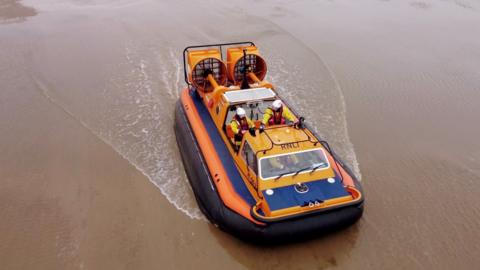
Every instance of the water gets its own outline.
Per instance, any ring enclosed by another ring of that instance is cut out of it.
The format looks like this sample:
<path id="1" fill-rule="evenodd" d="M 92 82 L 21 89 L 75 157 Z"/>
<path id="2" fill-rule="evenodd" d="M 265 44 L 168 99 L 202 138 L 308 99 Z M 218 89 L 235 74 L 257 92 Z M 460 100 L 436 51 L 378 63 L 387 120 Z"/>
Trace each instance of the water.
<path id="1" fill-rule="evenodd" d="M 42 71 L 32 70 L 30 74 L 45 96 L 114 148 L 120 154 L 134 165 L 154 183 L 173 205 L 193 218 L 202 218 L 187 181 L 178 152 L 172 130 L 174 105 L 185 85 L 183 78 L 182 50 L 186 43 L 169 44 L 173 40 L 166 40 L 162 37 L 150 34 L 141 36 L 141 41 L 123 35 L 119 38 L 123 44 L 115 47 L 113 52 L 102 52 L 112 50 L 108 40 L 104 40 L 105 44 L 93 56 L 89 56 L 75 67 L 71 67 L 72 61 L 77 62 L 77 58 L 68 56 L 64 59 L 54 59 L 60 48 L 46 49 L 46 53 L 33 61 L 43 68 L 48 65 L 53 69 L 58 68 L 66 70 L 64 74 L 46 74 Z M 340 89 L 321 60 L 293 37 L 287 36 L 276 26 L 264 22 L 257 27 L 273 29 L 279 34 L 264 35 L 263 30 L 258 30 L 257 36 L 263 36 L 258 42 L 268 61 L 272 82 L 278 86 L 278 91 L 300 108 L 301 113 L 311 117 L 318 131 L 330 141 L 355 169 L 359 172 L 352 145 L 349 141 L 346 126 L 344 102 Z M 85 80 L 81 78 L 73 86 L 70 80 L 75 72 L 87 73 L 93 64 L 103 75 Z M 296 55 L 284 55 L 273 46 L 277 42 L 282 42 L 297 51 Z M 59 42 L 76 43 L 85 38 L 76 33 L 72 36 L 61 35 Z M 63 7 L 64 12 L 77 12 L 81 7 L 75 5 Z M 229 29 L 242 26 L 243 19 L 230 22 Z M 87 5 L 92 8 L 101 9 L 110 7 L 102 5 Z M 63 87 L 55 87 L 55 79 L 62 80 Z M 318 103 L 323 105 L 314 113 L 310 110 Z M 96 59 L 107 58 L 109 63 L 103 64 Z M 313 90 L 316 94 L 314 98 L 308 98 Z M 133 25 L 134 30 L 138 36 L 137 25 Z M 74 48 L 83 52 L 84 47 Z M 309 73 L 308 70 L 315 70 L 315 74 Z M 206 39 L 199 44 L 210 42 Z M 100 38 L 97 33 L 93 33 L 96 38 Z M 72 49 L 68 44 L 65 50 Z M 303 62 L 309 58 L 313 59 L 308 62 Z"/>
<path id="2" fill-rule="evenodd" d="M 30 111 L 23 109 L 36 103 L 57 118 L 64 114 L 78 128 L 84 128 L 92 139 L 104 142 L 146 177 L 134 177 L 133 187 L 143 184 L 148 179 L 167 204 L 148 204 L 149 212 L 140 207 L 138 217 L 151 225 L 138 227 L 142 234 L 127 235 L 121 243 L 137 260 L 132 263 L 141 269 L 163 264 L 167 268 L 190 268 L 194 265 L 216 268 L 258 268 L 256 257 L 264 259 L 263 267 L 280 269 L 345 268 L 463 268 L 477 261 L 477 229 L 480 218 L 479 207 L 480 150 L 478 125 L 480 85 L 480 40 L 474 29 L 480 25 L 479 6 L 475 1 L 419 1 L 408 3 L 392 1 L 295 1 L 222 1 L 191 2 L 187 1 L 24 1 L 20 2 L 8 0 L 0 6 L 0 78 L 6 90 L 2 94 L 4 133 L 25 126 L 36 127 L 25 140 L 41 145 L 34 135 L 48 126 L 41 120 L 10 121 Z M 248 246 L 210 227 L 197 206 L 185 175 L 173 132 L 173 109 L 184 84 L 182 65 L 182 49 L 188 45 L 251 40 L 258 45 L 268 64 L 267 78 L 312 124 L 363 181 L 367 195 L 366 214 L 358 224 L 347 230 L 326 238 L 294 246 L 265 249 Z M 71 240 L 59 245 L 68 250 L 65 260 L 67 268 L 112 266 L 108 258 L 89 259 L 88 244 L 73 246 Z M 25 155 L 22 144 L 12 144 L 15 136 L 3 135 L 3 150 L 18 161 Z M 118 206 L 139 207 L 147 202 L 146 196 L 133 197 L 125 190 Z M 30 167 L 8 162 L 3 165 L 11 180 L 20 178 L 20 172 Z M 120 215 L 105 209 L 105 219 L 136 219 L 136 210 Z M 92 233 L 77 228 L 69 233 L 79 244 Z M 122 188 L 128 176 L 117 176 L 112 180 L 112 190 Z M 118 239 L 106 237 L 105 244 L 114 253 Z M 174 254 L 154 256 L 154 251 L 165 249 L 172 245 Z M 65 131 L 66 120 L 59 120 L 49 127 Z M 68 219 L 73 224 L 85 222 L 87 215 Z M 139 223 L 124 222 L 124 230 L 134 230 Z M 89 144 L 71 139 L 74 146 L 87 149 Z M 127 166 L 118 161 L 114 170 L 124 171 Z M 43 247 L 44 257 L 50 257 L 51 247 Z M 11 254 L 19 260 L 25 254 L 20 250 Z M 42 150 L 47 160 L 52 159 L 51 150 Z M 164 222 L 171 219 L 177 220 L 174 229 Z M 8 214 L 22 218 L 24 211 L 12 212 Z M 3 184 L 5 190 L 19 190 L 8 184 Z M 101 151 L 92 158 L 105 160 Z M 90 178 L 95 176 L 95 169 L 88 167 Z M 221 256 L 202 255 L 201 250 Z M 68 135 L 54 134 L 66 140 Z M 116 192 L 102 189 L 111 196 Z M 45 170 L 39 165 L 37 175 Z M 122 255 L 117 260 L 126 263 Z"/>

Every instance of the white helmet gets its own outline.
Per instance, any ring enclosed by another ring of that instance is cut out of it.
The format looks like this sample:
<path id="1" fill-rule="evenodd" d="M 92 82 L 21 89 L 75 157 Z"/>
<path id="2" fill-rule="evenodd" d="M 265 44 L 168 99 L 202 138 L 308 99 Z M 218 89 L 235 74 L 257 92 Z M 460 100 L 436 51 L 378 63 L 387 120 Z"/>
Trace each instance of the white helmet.
<path id="1" fill-rule="evenodd" d="M 278 99 L 276 100 L 272 103 L 272 107 L 276 110 L 278 110 L 282 105 L 282 101 Z"/>
<path id="2" fill-rule="evenodd" d="M 244 109 L 240 107 L 239 106 L 236 110 L 236 114 L 240 117 L 245 117 L 246 113 Z"/>

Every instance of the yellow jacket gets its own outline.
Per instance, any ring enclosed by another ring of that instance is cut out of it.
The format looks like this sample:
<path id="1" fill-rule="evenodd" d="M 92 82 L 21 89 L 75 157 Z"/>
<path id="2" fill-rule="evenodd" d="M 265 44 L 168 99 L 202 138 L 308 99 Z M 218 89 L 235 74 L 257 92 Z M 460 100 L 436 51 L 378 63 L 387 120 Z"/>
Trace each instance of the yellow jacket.
<path id="1" fill-rule="evenodd" d="M 287 120 L 293 122 L 295 121 L 295 117 L 291 112 L 286 106 L 283 106 L 282 113 L 282 117 Z M 273 109 L 269 108 L 267 108 L 264 113 L 262 123 L 265 125 L 267 125 L 270 119 L 274 116 L 274 112 Z"/>
<path id="2" fill-rule="evenodd" d="M 231 124 L 230 122 L 231 128 L 234 134 L 238 134 L 239 133 L 241 129 L 241 125 L 239 121 L 238 121 L 236 117 L 234 117 L 231 122 Z M 255 126 L 254 122 L 247 117 L 245 117 L 246 120 L 249 128 L 254 128 Z"/>

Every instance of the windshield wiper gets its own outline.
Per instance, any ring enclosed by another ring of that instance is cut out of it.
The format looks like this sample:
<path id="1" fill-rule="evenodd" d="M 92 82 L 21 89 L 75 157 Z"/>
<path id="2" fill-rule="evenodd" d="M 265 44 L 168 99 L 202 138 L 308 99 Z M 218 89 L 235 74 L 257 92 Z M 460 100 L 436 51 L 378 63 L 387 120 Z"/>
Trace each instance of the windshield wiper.
<path id="1" fill-rule="evenodd" d="M 275 178 L 274 179 L 274 180 L 278 180 L 280 178 L 288 174 L 294 173 L 296 171 L 288 171 L 290 172 L 285 172 L 280 174 Z"/>
<path id="2" fill-rule="evenodd" d="M 312 173 L 318 169 L 323 167 L 327 164 L 323 162 L 315 166 L 312 165 L 307 167 L 302 168 L 296 171 L 292 171 L 286 172 L 279 174 L 276 178 L 275 176 L 274 180 L 277 180 L 282 177 L 286 175 L 294 173 L 292 176 L 293 177 L 294 177 L 300 173 L 307 170 L 311 170 L 310 174 L 311 173 Z"/>
<path id="3" fill-rule="evenodd" d="M 318 165 L 312 168 L 312 171 L 309 173 L 312 173 L 318 169 L 325 166 L 327 164 L 323 162 Z"/>
<path id="4" fill-rule="evenodd" d="M 297 175 L 301 172 L 308 170 L 311 170 L 313 165 L 310 165 L 310 166 L 302 168 L 295 172 L 295 173 L 292 177 L 296 176 Z"/>

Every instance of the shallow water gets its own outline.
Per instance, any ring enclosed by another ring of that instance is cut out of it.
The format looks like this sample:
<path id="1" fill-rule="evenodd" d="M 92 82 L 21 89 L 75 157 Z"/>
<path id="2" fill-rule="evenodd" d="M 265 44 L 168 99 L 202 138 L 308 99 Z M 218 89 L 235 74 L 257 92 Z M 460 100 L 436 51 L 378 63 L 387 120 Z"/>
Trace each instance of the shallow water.
<path id="1" fill-rule="evenodd" d="M 478 262 L 479 199 L 475 196 L 480 190 L 480 153 L 478 117 L 480 113 L 480 38 L 474 30 L 480 26 L 480 6 L 475 1 L 419 1 L 407 3 L 392 1 L 276 1 L 201 1 L 50 1 L 5 1 L 0 3 L 0 67 L 1 73 L 4 134 L 24 126 L 36 127 L 25 140 L 33 141 L 43 120 L 14 120 L 31 104 L 41 104 L 53 115 L 61 115 L 120 155 L 145 176 L 135 178 L 137 182 L 149 180 L 169 203 L 148 207 L 149 211 L 165 213 L 161 220 L 176 219 L 175 230 L 160 237 L 154 230 L 169 231 L 170 227 L 142 208 L 146 219 L 150 219 L 152 231 L 145 229 L 134 239 L 127 235 L 121 246 L 139 256 L 132 265 L 118 257 L 120 267 L 152 268 L 163 265 L 167 268 L 190 268 L 193 264 L 213 267 L 298 269 L 351 268 L 464 268 Z M 242 243 L 208 225 L 196 204 L 185 175 L 173 134 L 173 109 L 180 90 L 184 87 L 181 54 L 185 45 L 252 40 L 258 45 L 270 68 L 266 78 L 273 82 L 282 96 L 289 99 L 362 179 L 367 193 L 366 213 L 359 223 L 340 233 L 307 243 L 279 248 L 256 248 Z M 89 260 L 88 243 L 74 249 L 70 240 L 57 244 L 70 251 L 64 261 L 67 268 L 111 266 L 109 256 Z M 15 134 L 1 136 L 3 150 L 16 160 L 26 153 L 16 151 L 21 145 L 11 144 Z M 18 171 L 30 169 L 17 162 L 3 165 L 10 179 L 20 178 Z M 154 257 L 154 250 L 171 248 L 158 239 L 174 244 L 174 255 Z M 132 197 L 124 191 L 123 205 L 143 205 L 142 196 Z M 9 265 L 13 266 L 26 254 L 20 249 L 3 253 L 13 255 Z M 0 216 L 20 221 L 25 212 L 11 210 Z M 54 256 L 57 247 L 41 246 L 42 257 Z M 118 254 L 115 240 L 107 238 L 108 253 Z M 90 234 L 73 230 L 70 237 L 81 240 Z M 125 216 L 104 210 L 106 220 Z M 87 149 L 87 143 L 71 137 L 71 143 Z M 112 183 L 121 189 L 124 179 L 131 179 L 127 174 Z M 9 242 L 20 243 L 26 239 L 10 237 Z M 73 223 L 88 219 L 82 216 L 68 221 Z M 48 241 L 49 235 L 40 229 L 39 233 Z M 256 263 L 259 252 L 264 263 Z M 20 189 L 4 184 L 6 190 Z M 54 134 L 67 141 L 68 135 Z M 52 155 L 43 150 L 47 160 Z"/>
<path id="2" fill-rule="evenodd" d="M 125 19 L 111 22 L 106 30 L 112 38 L 106 39 L 103 31 L 91 31 L 82 23 L 72 23 L 64 28 L 79 28 L 74 32 L 65 32 L 48 40 L 41 52 L 33 55 L 29 75 L 43 95 L 60 107 L 111 146 L 147 176 L 175 206 L 191 217 L 202 218 L 194 200 L 184 174 L 172 131 L 173 121 L 173 109 L 179 93 L 185 86 L 181 53 L 186 43 L 181 36 L 167 39 L 158 33 L 169 31 L 171 26 L 160 26 L 151 34 L 141 29 L 145 25 L 136 18 L 131 21 L 127 20 L 129 31 L 124 32 Z M 299 106 L 302 113 L 309 113 L 304 109 L 324 100 L 329 101 L 317 111 L 319 116 L 312 119 L 316 122 L 319 132 L 341 147 L 339 151 L 358 169 L 346 129 L 343 99 L 339 90 L 322 61 L 300 43 L 276 26 L 260 19 L 245 15 L 228 22 L 223 32 L 240 27 L 245 18 L 258 21 L 249 25 L 251 33 L 262 47 L 269 62 L 272 82 L 279 86 L 279 91 Z M 275 57 L 281 53 L 271 45 L 281 42 L 294 48 L 298 55 Z M 75 16 L 77 12 L 84 15 L 85 11 L 77 6 L 61 8 L 66 17 Z M 97 45 L 85 55 L 84 43 L 87 38 Z M 316 75 L 301 71 L 304 61 L 311 58 L 304 69 L 315 70 Z M 144 5 L 128 6 L 130 13 L 134 8 L 143 11 Z M 314 98 L 306 98 L 313 88 L 318 93 Z M 220 40 L 237 40 L 241 38 L 233 35 Z M 94 17 L 89 20 L 88 25 L 100 24 Z M 189 32 L 189 24 L 175 30 Z M 46 20 L 42 27 L 51 28 L 50 20 Z M 107 6 L 91 7 L 103 11 Z M 194 44 L 211 42 L 208 38 Z M 164 21 L 150 17 L 159 24 Z M 53 5 L 53 11 L 60 7 Z M 82 55 L 80 62 L 76 55 Z M 94 65 L 97 69 L 91 70 Z"/>

